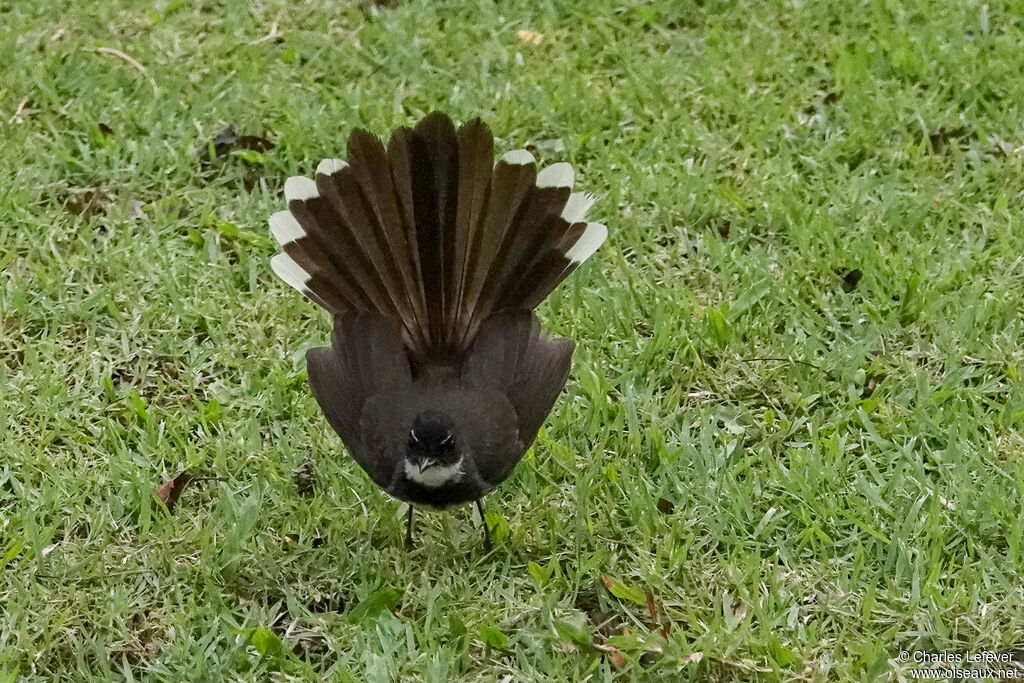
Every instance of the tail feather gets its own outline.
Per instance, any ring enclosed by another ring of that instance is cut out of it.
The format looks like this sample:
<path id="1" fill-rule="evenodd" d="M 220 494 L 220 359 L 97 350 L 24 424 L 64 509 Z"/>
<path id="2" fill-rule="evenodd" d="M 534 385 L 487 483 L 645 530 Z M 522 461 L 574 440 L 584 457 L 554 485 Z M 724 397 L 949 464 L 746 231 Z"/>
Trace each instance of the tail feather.
<path id="1" fill-rule="evenodd" d="M 289 284 L 308 296 L 316 293 L 320 300 L 331 304 L 324 306 L 330 310 L 344 310 L 365 307 L 365 299 L 360 290 L 354 289 L 348 281 L 329 277 L 336 270 L 327 252 L 318 246 L 315 239 L 309 235 L 290 211 L 279 211 L 270 217 L 271 232 L 285 253 L 276 255 L 272 260 L 275 272 Z"/>
<path id="2" fill-rule="evenodd" d="M 515 226 L 520 209 L 535 188 L 536 172 L 532 155 L 525 150 L 516 150 L 503 156 L 495 166 L 493 172 L 492 189 L 481 228 L 470 246 L 467 268 L 468 276 L 457 333 L 460 344 L 465 344 L 472 336 L 474 329 L 490 310 L 489 302 L 482 299 L 488 280 L 495 275 L 496 263 L 510 231 Z"/>
<path id="3" fill-rule="evenodd" d="M 597 250 L 607 237 L 607 227 L 599 223 L 587 223 L 579 238 L 572 241 L 570 247 L 566 248 L 564 243 L 544 251 L 526 272 L 511 298 L 522 302 L 524 308 L 531 310 L 541 303 L 547 296 L 553 290 Z"/>
<path id="4" fill-rule="evenodd" d="M 320 228 L 330 226 L 341 227 L 349 241 L 348 246 L 335 239 L 324 246 L 348 266 L 377 310 L 401 310 L 400 294 L 402 290 L 396 271 L 385 254 L 384 234 L 376 228 L 372 211 L 364 199 L 352 168 L 348 163 L 330 173 L 337 165 L 332 163 L 317 173 L 315 183 L 320 197 L 306 200 L 304 207 L 314 215 Z"/>
<path id="5" fill-rule="evenodd" d="M 351 232 L 345 216 L 339 214 L 331 200 L 330 188 L 306 178 L 290 178 L 285 187 L 285 194 L 289 204 L 289 210 L 306 233 L 306 238 L 295 242 L 295 248 L 305 253 L 311 263 L 316 262 L 322 267 L 321 273 L 330 279 L 351 296 L 353 305 L 358 310 L 379 310 L 386 307 L 387 295 L 386 287 Z M 331 276 L 336 273 L 345 273 L 348 277 L 336 278 Z M 321 188 L 329 193 L 326 198 L 320 195 Z"/>
<path id="6" fill-rule="evenodd" d="M 474 245 L 474 237 L 481 231 L 487 216 L 487 210 L 490 198 L 493 167 L 493 137 L 489 129 L 478 119 L 464 125 L 458 130 L 459 160 L 459 180 L 454 233 L 454 258 L 451 276 L 451 291 L 456 310 L 447 322 L 446 333 L 449 338 L 457 340 L 466 334 L 463 327 L 468 321 L 469 316 L 465 315 L 469 276 L 471 250 Z"/>
<path id="7" fill-rule="evenodd" d="M 391 175 L 388 152 L 378 138 L 357 128 L 348 139 L 348 152 L 354 177 L 360 189 L 365 202 L 374 219 L 373 228 L 381 242 L 381 247 L 388 259 L 388 265 L 398 277 L 395 294 L 400 302 L 401 318 L 406 329 L 412 332 L 424 329 L 426 314 L 424 299 L 419 278 L 411 252 L 410 242 L 402 220 L 402 213 L 395 185 Z"/>
<path id="8" fill-rule="evenodd" d="M 480 322 L 490 313 L 507 308 L 520 308 L 520 302 L 514 297 L 509 296 L 515 289 L 515 284 L 524 275 L 537 253 L 545 249 L 560 234 L 559 211 L 569 194 L 568 188 L 549 187 L 534 192 L 521 211 L 517 222 L 518 228 L 509 234 L 509 238 L 496 259 L 494 271 L 488 279 L 488 284 L 482 299 L 490 305 L 490 310 L 481 312 L 475 317 Z"/>
<path id="9" fill-rule="evenodd" d="M 561 216 L 565 221 L 571 224 L 577 223 L 584 220 L 586 214 L 597 200 L 597 196 L 586 192 L 573 192 L 569 197 L 562 211 Z"/>
<path id="10" fill-rule="evenodd" d="M 284 186 L 289 210 L 271 215 L 270 230 L 285 252 L 272 258 L 272 268 L 284 281 L 335 315 L 351 310 L 374 312 L 400 322 L 407 347 L 420 359 L 467 352 L 483 322 L 502 310 L 531 310 L 600 245 L 607 233 L 603 225 L 585 222 L 585 214 L 597 198 L 584 192 L 572 192 L 575 175 L 569 163 L 556 163 L 538 172 L 533 156 L 527 150 L 513 150 L 493 164 L 493 135 L 479 119 L 456 129 L 448 117 L 435 112 L 411 128 L 396 129 L 386 147 L 370 134 L 356 128 L 348 140 L 348 161 L 325 159 L 317 168 L 316 179 L 291 177 Z M 527 341 L 512 348 L 529 348 Z"/>
<path id="11" fill-rule="evenodd" d="M 429 338 L 432 345 L 439 348 L 445 344 L 444 331 L 446 314 L 453 306 L 449 284 L 450 274 L 453 270 L 454 250 L 447 245 L 453 240 L 455 209 L 458 185 L 458 145 L 455 127 L 447 116 L 427 116 L 413 131 L 410 165 L 412 180 L 415 227 L 428 314 Z"/>
<path id="12" fill-rule="evenodd" d="M 429 316 L 423 270 L 418 246 L 416 216 L 414 209 L 414 193 L 411 170 L 410 149 L 413 130 L 403 126 L 394 132 L 387 146 L 387 152 L 390 165 L 390 173 L 401 223 L 395 231 L 404 235 L 405 253 L 396 254 L 397 259 L 405 258 L 410 268 L 413 279 L 413 288 L 409 294 L 417 302 L 417 310 L 421 312 L 415 330 L 409 330 L 406 320 L 406 334 L 423 340 L 422 345 L 412 345 L 418 350 L 430 347 L 429 332 Z"/>

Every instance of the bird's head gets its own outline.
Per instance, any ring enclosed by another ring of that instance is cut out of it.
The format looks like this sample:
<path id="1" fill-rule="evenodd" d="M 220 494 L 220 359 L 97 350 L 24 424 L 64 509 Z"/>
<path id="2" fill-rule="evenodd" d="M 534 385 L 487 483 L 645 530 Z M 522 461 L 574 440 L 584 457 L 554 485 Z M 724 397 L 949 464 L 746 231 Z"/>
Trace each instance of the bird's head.
<path id="1" fill-rule="evenodd" d="M 409 432 L 404 468 L 407 477 L 424 486 L 436 488 L 459 478 L 463 475 L 462 464 L 463 455 L 460 441 L 453 422 L 448 416 L 438 411 L 429 410 L 421 413 L 416 417 Z"/>

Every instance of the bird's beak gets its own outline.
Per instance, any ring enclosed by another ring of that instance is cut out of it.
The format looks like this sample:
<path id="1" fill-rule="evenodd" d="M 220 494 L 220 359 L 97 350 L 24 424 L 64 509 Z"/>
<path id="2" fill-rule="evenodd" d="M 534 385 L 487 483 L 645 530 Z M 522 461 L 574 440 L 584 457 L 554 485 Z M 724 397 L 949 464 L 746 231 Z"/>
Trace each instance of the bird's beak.
<path id="1" fill-rule="evenodd" d="M 418 467 L 420 474 L 427 470 L 435 466 L 437 462 L 423 458 L 418 463 Z"/>

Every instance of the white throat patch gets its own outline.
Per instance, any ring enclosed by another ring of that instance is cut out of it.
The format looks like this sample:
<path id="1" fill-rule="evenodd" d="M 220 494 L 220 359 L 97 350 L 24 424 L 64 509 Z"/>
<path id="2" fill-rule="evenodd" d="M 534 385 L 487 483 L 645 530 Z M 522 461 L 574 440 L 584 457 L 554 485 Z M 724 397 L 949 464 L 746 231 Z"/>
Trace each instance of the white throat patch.
<path id="1" fill-rule="evenodd" d="M 450 465 L 441 465 L 432 467 L 422 472 L 406 459 L 404 469 L 407 478 L 427 488 L 437 488 L 461 478 L 463 474 L 462 463 L 461 459 Z"/>

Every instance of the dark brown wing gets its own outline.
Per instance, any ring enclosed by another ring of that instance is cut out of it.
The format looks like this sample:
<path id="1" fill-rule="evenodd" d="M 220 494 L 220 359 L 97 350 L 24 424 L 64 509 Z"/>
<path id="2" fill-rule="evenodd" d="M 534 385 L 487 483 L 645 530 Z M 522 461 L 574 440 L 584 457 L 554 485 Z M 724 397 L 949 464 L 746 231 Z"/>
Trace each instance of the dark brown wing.
<path id="1" fill-rule="evenodd" d="M 313 393 L 330 425 L 339 435 L 352 456 L 376 483 L 385 488 L 390 481 L 395 464 L 381 459 L 368 446 L 361 429 L 360 420 L 367 402 L 375 396 L 408 390 L 412 383 L 409 363 L 398 326 L 377 314 L 351 312 L 336 317 L 331 348 L 312 348 L 307 353 L 308 378 Z"/>
<path id="2" fill-rule="evenodd" d="M 495 389 L 503 394 L 514 408 L 521 451 L 514 461 L 498 460 L 477 463 L 482 475 L 489 481 L 500 481 L 507 477 L 518 460 L 532 442 L 568 377 L 574 343 L 568 339 L 550 337 L 543 333 L 535 316 L 530 311 L 507 311 L 484 322 L 463 368 L 462 379 L 470 387 Z"/>

